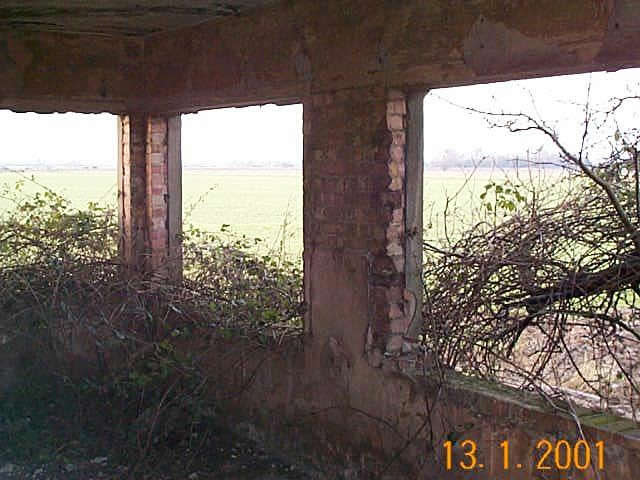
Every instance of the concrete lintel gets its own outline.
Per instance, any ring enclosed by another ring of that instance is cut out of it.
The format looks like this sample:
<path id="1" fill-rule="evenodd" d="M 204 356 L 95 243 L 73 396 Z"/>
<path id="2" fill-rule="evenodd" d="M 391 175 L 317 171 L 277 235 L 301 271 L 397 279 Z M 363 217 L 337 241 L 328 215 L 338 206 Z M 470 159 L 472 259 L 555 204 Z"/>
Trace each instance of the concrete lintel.
<path id="1" fill-rule="evenodd" d="M 273 99 L 292 99 L 344 89 L 386 85 L 403 89 L 420 89 L 640 66 L 640 49 L 630 47 L 640 43 L 640 2 L 594 2 L 586 0 L 519 2 L 483 0 L 472 2 L 454 2 L 450 0 L 390 2 L 382 0 L 359 0 L 328 2 L 301 0 L 297 2 L 286 2 L 242 17 L 210 21 L 197 26 L 151 36 L 145 40 L 145 75 L 149 89 L 148 108 L 169 111 L 187 111 L 220 106 L 260 103 Z"/>
<path id="2" fill-rule="evenodd" d="M 127 37 L 62 33 L 2 31 L 0 35 L 0 108 L 23 112 L 30 111 L 42 113 L 70 111 L 92 113 L 106 112 L 117 113 L 138 111 L 143 103 L 144 53 L 144 39 Z"/>
<path id="3" fill-rule="evenodd" d="M 258 104 L 272 101 L 291 102 L 316 94 L 344 89 L 385 86 L 403 89 L 420 89 L 640 66 L 640 2 L 620 0 L 604 1 L 581 0 L 524 2 L 482 0 L 471 2 L 358 0 L 327 2 L 301 0 L 294 2 L 284 2 L 240 16 L 213 20 L 199 25 L 140 38 L 37 32 L 0 32 L 0 107 L 24 111 L 143 112 L 184 112 L 224 106 Z"/>

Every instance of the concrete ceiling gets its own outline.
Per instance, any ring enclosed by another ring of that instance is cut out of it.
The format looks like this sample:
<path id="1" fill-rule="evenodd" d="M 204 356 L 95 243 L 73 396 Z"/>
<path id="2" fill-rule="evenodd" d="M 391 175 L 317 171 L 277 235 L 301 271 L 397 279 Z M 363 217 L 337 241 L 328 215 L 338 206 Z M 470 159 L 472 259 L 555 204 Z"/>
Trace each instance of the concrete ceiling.
<path id="1" fill-rule="evenodd" d="M 63 31 L 82 33 L 143 35 L 195 24 L 214 18 L 240 14 L 249 9 L 273 3 L 279 0 L 1 0 L 0 5 L 0 30 Z"/>

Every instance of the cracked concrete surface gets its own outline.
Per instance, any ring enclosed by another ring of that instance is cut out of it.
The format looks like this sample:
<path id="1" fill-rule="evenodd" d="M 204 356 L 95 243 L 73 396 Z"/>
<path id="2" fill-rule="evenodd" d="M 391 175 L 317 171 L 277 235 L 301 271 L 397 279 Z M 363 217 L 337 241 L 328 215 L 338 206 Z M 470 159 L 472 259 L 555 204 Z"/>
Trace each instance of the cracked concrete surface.
<path id="1" fill-rule="evenodd" d="M 83 0 L 34 0 L 27 2 L 20 0 L 7 0 L 0 7 L 0 29 L 18 30 L 61 31 L 85 33 L 144 35 L 191 25 L 218 17 L 236 15 L 249 9 L 266 5 L 276 0 L 174 0 L 169 2 L 161 0 L 138 0 L 134 2 L 123 0 L 104 0 L 100 2 L 87 2 Z"/>

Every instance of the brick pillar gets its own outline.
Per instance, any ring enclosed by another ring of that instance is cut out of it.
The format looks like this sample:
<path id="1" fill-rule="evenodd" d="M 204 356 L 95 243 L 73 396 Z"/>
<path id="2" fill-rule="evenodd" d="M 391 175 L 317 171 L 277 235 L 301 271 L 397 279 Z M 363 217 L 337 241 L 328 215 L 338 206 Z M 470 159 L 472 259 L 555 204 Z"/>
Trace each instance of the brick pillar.
<path id="1" fill-rule="evenodd" d="M 142 274 L 148 269 L 146 264 L 148 245 L 147 233 L 146 192 L 146 118 L 142 115 L 126 115 L 118 117 L 118 196 L 120 231 L 121 232 L 119 246 L 121 258 L 124 264 L 128 269 L 130 274 Z"/>
<path id="2" fill-rule="evenodd" d="M 333 94 L 319 94 L 306 99 L 304 106 L 304 242 L 305 294 L 308 305 L 306 325 L 314 340 L 322 343 L 332 338 L 342 343 L 351 355 L 365 354 L 371 365 L 380 366 L 384 353 L 394 355 L 402 353 L 406 335 L 414 317 L 417 292 L 407 291 L 405 275 L 406 252 L 405 241 L 406 194 L 405 177 L 407 133 L 407 99 L 404 93 L 377 88 L 342 90 Z"/>
<path id="3" fill-rule="evenodd" d="M 154 274 L 173 280 L 180 280 L 182 275 L 181 227 L 181 166 L 180 143 L 180 117 L 166 117 L 135 114 L 119 117 L 119 161 L 118 170 L 120 223 L 121 231 L 120 249 L 122 258 L 130 273 L 139 274 Z"/>

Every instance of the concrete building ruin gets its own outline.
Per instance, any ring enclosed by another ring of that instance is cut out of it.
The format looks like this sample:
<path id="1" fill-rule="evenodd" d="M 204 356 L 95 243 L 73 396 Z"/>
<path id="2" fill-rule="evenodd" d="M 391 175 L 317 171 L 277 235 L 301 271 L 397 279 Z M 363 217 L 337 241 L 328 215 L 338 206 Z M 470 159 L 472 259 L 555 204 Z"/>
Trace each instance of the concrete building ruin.
<path id="1" fill-rule="evenodd" d="M 422 210 L 422 117 L 422 96 L 430 88 L 640 66 L 640 0 L 497 1 L 420 0 L 228 0 L 224 1 L 96 0 L 4 0 L 0 6 L 0 108 L 36 112 L 108 112 L 119 115 L 119 154 L 118 175 L 122 257 L 132 271 L 155 272 L 175 281 L 181 274 L 181 198 L 180 115 L 202 109 L 268 103 L 303 103 L 304 112 L 304 261 L 307 341 L 301 351 L 266 365 L 243 409 L 264 418 L 277 408 L 285 419 L 304 412 L 324 412 L 313 416 L 317 449 L 358 463 L 366 460 L 365 450 L 398 457 L 422 478 L 469 478 L 465 471 L 438 472 L 432 456 L 406 440 L 420 436 L 430 384 L 412 371 L 411 340 L 419 328 Z M 521 459 L 531 457 L 531 445 L 543 435 L 576 435 L 573 420 L 504 395 L 462 384 L 449 386 L 454 400 L 428 415 L 438 415 L 480 444 L 497 446 L 508 435 Z M 627 423 L 584 421 L 588 437 L 606 440 L 609 463 L 603 479 L 633 479 L 640 475 L 640 429 Z M 494 478 L 504 473 L 498 456 L 486 453 L 484 466 L 473 478 Z M 508 478 L 533 478 L 536 469 L 528 466 Z M 304 435 L 305 425 L 288 426 L 290 435 Z M 573 478 L 593 478 L 592 472 L 574 472 Z M 383 425 L 358 411 L 387 420 Z"/>

